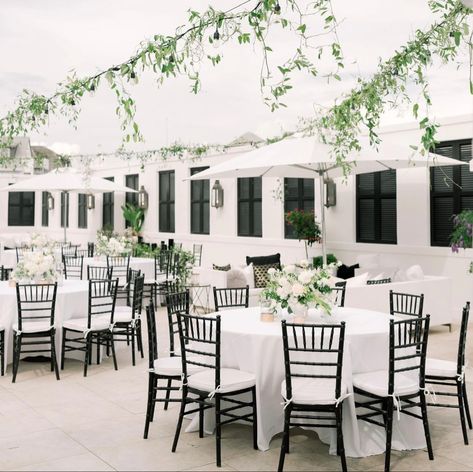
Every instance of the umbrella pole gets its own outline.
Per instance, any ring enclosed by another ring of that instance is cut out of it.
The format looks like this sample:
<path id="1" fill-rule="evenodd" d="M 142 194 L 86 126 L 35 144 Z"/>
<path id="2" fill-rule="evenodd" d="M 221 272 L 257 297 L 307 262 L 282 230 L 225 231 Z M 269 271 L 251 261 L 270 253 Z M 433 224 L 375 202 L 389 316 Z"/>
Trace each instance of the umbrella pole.
<path id="1" fill-rule="evenodd" d="M 324 268 L 327 264 L 326 243 L 326 237 L 325 216 L 324 193 L 324 171 L 319 172 L 320 200 L 321 222 L 321 227 L 322 249 L 322 260 Z"/>
<path id="2" fill-rule="evenodd" d="M 67 241 L 67 233 L 66 235 L 67 229 L 67 222 L 66 217 L 67 219 L 68 201 L 68 192 L 64 191 L 64 204 L 62 209 L 63 213 L 63 219 L 64 239 L 64 243 L 68 242 Z"/>

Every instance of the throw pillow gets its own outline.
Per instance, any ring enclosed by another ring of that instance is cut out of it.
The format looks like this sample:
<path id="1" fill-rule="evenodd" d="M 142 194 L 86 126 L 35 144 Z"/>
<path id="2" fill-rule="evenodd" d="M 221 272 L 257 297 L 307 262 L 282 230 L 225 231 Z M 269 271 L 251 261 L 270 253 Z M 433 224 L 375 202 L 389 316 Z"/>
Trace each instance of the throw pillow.
<path id="1" fill-rule="evenodd" d="M 356 264 L 352 266 L 348 266 L 344 264 L 342 264 L 342 265 L 338 267 L 337 273 L 336 275 L 337 277 L 345 280 L 351 278 L 355 276 L 355 269 L 359 268 L 359 264 Z"/>
<path id="2" fill-rule="evenodd" d="M 279 253 L 271 255 L 266 256 L 262 256 L 252 257 L 248 256 L 246 257 L 246 261 L 247 265 L 254 264 L 254 266 L 259 265 L 273 264 L 277 264 L 277 265 L 276 269 L 281 270 L 280 253 Z"/>
<path id="3" fill-rule="evenodd" d="M 349 278 L 346 283 L 346 287 L 360 287 L 366 285 L 367 283 L 368 278 L 369 274 L 367 272 L 365 273 L 355 277 Z"/>
<path id="4" fill-rule="evenodd" d="M 407 279 L 411 281 L 424 279 L 424 274 L 422 268 L 418 265 L 413 265 L 406 270 L 406 275 Z"/>
<path id="5" fill-rule="evenodd" d="M 270 268 L 279 269 L 279 263 L 274 263 L 270 264 L 258 265 L 254 264 L 254 278 L 255 288 L 265 288 L 269 281 L 268 271 Z"/>
<path id="6" fill-rule="evenodd" d="M 407 278 L 406 271 L 402 269 L 399 269 L 395 274 L 394 279 L 393 277 L 394 282 L 404 282 L 408 280 Z"/>
<path id="7" fill-rule="evenodd" d="M 227 288 L 236 288 L 245 287 L 247 284 L 247 279 L 245 273 L 243 269 L 232 269 L 228 271 L 227 276 Z"/>
<path id="8" fill-rule="evenodd" d="M 221 265 L 212 264 L 213 270 L 222 271 L 230 271 L 231 267 L 231 265 L 230 264 L 219 266 Z"/>
<path id="9" fill-rule="evenodd" d="M 377 254 L 362 254 L 357 256 L 356 261 L 359 264 L 360 268 L 367 268 L 365 269 L 373 268 L 379 266 L 379 255 Z"/>

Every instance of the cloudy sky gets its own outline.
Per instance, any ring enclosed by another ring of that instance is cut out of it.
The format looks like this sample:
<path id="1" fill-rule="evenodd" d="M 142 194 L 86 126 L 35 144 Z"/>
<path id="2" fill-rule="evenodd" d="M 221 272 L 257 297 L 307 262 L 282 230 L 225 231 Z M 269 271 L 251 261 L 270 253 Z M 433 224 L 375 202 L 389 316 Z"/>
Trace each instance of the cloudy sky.
<path id="1" fill-rule="evenodd" d="M 299 116 L 311 116 L 316 105 L 328 105 L 352 86 L 357 76 L 370 77 L 380 58 L 388 58 L 394 50 L 406 42 L 417 28 L 425 28 L 435 20 L 428 8 L 426 0 L 333 0 L 333 6 L 340 25 L 338 30 L 345 57 L 346 68 L 341 83 L 331 83 L 301 75 L 296 77 L 293 91 L 285 101 L 289 108 L 272 113 L 263 103 L 259 89 L 260 52 L 251 46 L 221 45 L 218 51 L 223 57 L 222 63 L 216 68 L 206 64 L 201 67 L 202 91 L 196 96 L 190 93 L 190 83 L 184 78 L 172 79 L 159 89 L 150 73 L 131 91 L 138 104 L 138 120 L 147 142 L 139 148 L 154 148 L 178 140 L 185 143 L 225 143 L 250 130 L 265 138 L 294 127 Z M 17 95 L 24 88 L 47 94 L 54 90 L 56 84 L 74 70 L 81 76 L 92 73 L 129 57 L 141 41 L 157 33 L 172 34 L 177 26 L 186 23 L 188 7 L 201 11 L 210 4 L 223 10 L 240 2 L 233 0 L 132 0 L 0 0 L 0 115 L 13 107 Z M 33 141 L 53 145 L 58 151 L 89 152 L 113 152 L 121 143 L 121 132 L 114 114 L 115 106 L 110 90 L 98 90 L 93 98 L 84 100 L 77 130 L 70 127 L 64 119 L 53 120 L 43 133 L 32 136 Z M 468 92 L 468 74 L 467 59 L 465 54 L 460 60 L 460 68 L 434 66 L 430 73 L 434 101 L 433 114 L 440 117 L 473 112 L 472 100 Z M 295 47 L 281 32 L 274 32 L 270 39 L 276 58 L 288 55 Z M 385 123 L 412 120 L 404 109 L 387 114 Z M 321 63 L 322 72 L 330 71 L 330 61 Z"/>

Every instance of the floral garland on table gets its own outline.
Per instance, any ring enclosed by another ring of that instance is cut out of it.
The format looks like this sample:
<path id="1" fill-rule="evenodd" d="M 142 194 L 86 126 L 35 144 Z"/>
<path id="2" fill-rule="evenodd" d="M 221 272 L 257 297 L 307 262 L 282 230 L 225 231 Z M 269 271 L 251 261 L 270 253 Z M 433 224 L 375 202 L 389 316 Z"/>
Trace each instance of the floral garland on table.
<path id="1" fill-rule="evenodd" d="M 271 301 L 273 310 L 276 311 L 278 307 L 286 308 L 292 314 L 297 306 L 320 308 L 330 315 L 331 311 L 331 303 L 330 298 L 331 290 L 329 283 L 331 275 L 328 267 L 315 269 L 310 267 L 308 261 L 301 261 L 299 270 L 295 265 L 287 265 L 281 270 L 277 270 L 273 268 L 268 270 L 269 283 L 262 293 L 262 297 Z"/>
<path id="2" fill-rule="evenodd" d="M 134 238 L 132 237 L 126 232 L 122 235 L 118 235 L 117 233 L 112 233 L 105 231 L 97 231 L 97 241 L 95 251 L 97 255 L 112 256 L 118 256 L 131 253 L 134 245 Z"/>
<path id="3" fill-rule="evenodd" d="M 57 281 L 62 274 L 60 262 L 53 252 L 47 251 L 33 251 L 31 252 L 26 252 L 13 271 L 11 275 L 11 279 L 19 283 L 42 282 L 52 283 Z"/>

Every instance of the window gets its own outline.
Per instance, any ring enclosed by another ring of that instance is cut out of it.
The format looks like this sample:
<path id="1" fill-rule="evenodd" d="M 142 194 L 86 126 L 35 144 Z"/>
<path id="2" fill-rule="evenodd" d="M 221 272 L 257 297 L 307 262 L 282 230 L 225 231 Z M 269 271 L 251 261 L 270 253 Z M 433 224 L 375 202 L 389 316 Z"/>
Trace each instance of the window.
<path id="1" fill-rule="evenodd" d="M 130 188 L 137 190 L 139 189 L 139 178 L 138 174 L 129 174 L 131 175 L 126 175 L 125 180 L 125 185 Z M 138 207 L 138 193 L 126 192 L 125 198 L 125 202 L 133 205 Z M 129 222 L 125 220 L 125 228 L 130 226 Z"/>
<path id="2" fill-rule="evenodd" d="M 45 227 L 49 226 L 49 192 L 42 192 L 42 226 Z"/>
<path id="3" fill-rule="evenodd" d="M 112 229 L 113 231 L 114 225 L 114 192 L 108 192 L 103 194 L 103 208 L 102 227 L 108 229 Z M 109 177 L 105 179 L 113 182 L 115 177 Z"/>
<path id="4" fill-rule="evenodd" d="M 370 243 L 397 244 L 397 224 L 396 201 L 396 171 L 392 170 L 358 175 L 356 176 L 357 211 L 357 242 Z"/>
<path id="5" fill-rule="evenodd" d="M 297 209 L 307 211 L 314 211 L 314 179 L 290 178 L 284 178 L 284 213 Z M 285 220 L 285 238 L 290 239 L 295 239 L 294 231 L 291 225 L 289 225 Z"/>
<path id="6" fill-rule="evenodd" d="M 191 209 L 191 233 L 196 234 L 209 234 L 209 219 L 210 203 L 209 199 L 210 193 L 210 183 L 208 179 L 206 180 L 201 180 L 191 181 L 191 195 L 190 199 Z M 197 168 L 192 168 L 190 172 L 192 176 L 209 168 L 207 167 L 199 167 Z"/>
<path id="7" fill-rule="evenodd" d="M 159 232 L 175 232 L 175 171 L 163 171 L 159 173 Z"/>
<path id="8" fill-rule="evenodd" d="M 238 236 L 243 236 L 262 237 L 262 180 L 260 176 L 255 178 L 238 178 Z"/>
<path id="9" fill-rule="evenodd" d="M 431 246 L 449 246 L 450 235 L 453 229 L 452 215 L 457 214 L 466 209 L 473 209 L 473 173 L 470 172 L 468 166 L 463 165 L 461 166 L 444 166 L 431 169 L 431 190 L 430 194 L 431 212 Z M 467 162 L 471 160 L 472 156 L 472 144 L 471 140 L 460 140 L 441 143 L 436 147 L 435 152 L 441 155 Z"/>
<path id="10" fill-rule="evenodd" d="M 8 226 L 35 226 L 35 221 L 34 215 L 35 211 L 35 192 L 9 192 L 8 209 Z"/>
<path id="11" fill-rule="evenodd" d="M 78 194 L 78 228 L 82 228 L 83 229 L 87 228 L 88 220 L 87 196 L 86 194 Z"/>
<path id="12" fill-rule="evenodd" d="M 64 225 L 64 215 L 66 215 L 66 226 L 68 229 L 69 225 L 69 220 L 70 198 L 69 193 L 61 192 L 61 226 L 63 229 Z"/>

